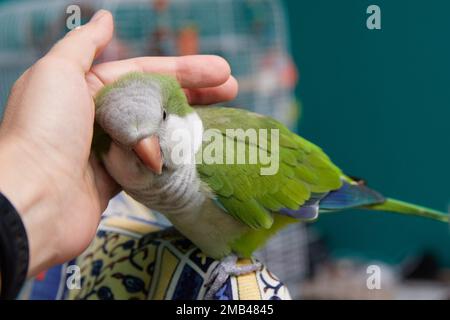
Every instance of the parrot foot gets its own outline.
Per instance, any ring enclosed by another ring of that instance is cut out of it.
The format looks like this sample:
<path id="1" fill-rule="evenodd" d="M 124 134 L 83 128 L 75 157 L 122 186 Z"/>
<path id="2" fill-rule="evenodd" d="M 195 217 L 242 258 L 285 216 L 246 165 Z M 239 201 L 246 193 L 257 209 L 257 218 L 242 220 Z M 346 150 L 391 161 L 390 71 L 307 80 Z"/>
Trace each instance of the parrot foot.
<path id="1" fill-rule="evenodd" d="M 212 300 L 214 296 L 223 286 L 230 276 L 238 276 L 258 271 L 262 269 L 262 264 L 259 262 L 255 262 L 251 264 L 243 265 L 237 265 L 238 256 L 232 254 L 220 260 L 221 261 L 216 267 L 211 274 L 208 281 L 205 283 L 205 287 L 207 287 L 207 291 L 204 298 L 206 300 Z"/>

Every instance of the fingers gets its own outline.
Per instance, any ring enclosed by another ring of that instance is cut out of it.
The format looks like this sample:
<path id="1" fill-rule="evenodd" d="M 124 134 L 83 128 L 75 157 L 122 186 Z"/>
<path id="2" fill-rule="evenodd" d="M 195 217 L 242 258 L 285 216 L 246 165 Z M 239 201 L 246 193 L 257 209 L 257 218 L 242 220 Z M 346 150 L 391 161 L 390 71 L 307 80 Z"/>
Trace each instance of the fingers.
<path id="1" fill-rule="evenodd" d="M 187 97 L 190 104 L 204 105 L 213 104 L 219 102 L 233 100 L 236 96 L 238 92 L 238 84 L 236 80 L 233 76 L 230 76 L 226 82 L 221 85 L 214 87 L 207 88 L 203 88 L 185 89 L 185 93 Z"/>
<path id="2" fill-rule="evenodd" d="M 189 88 L 209 87 L 219 85 L 225 82 L 230 76 L 230 68 L 227 62 L 221 57 L 209 55 L 195 55 L 191 56 L 171 57 L 142 57 L 104 63 L 93 67 L 93 71 L 98 78 L 105 84 L 113 82 L 122 75 L 134 71 L 165 74 L 175 76 L 180 83 L 182 87 Z"/>
<path id="3" fill-rule="evenodd" d="M 121 191 L 121 188 L 107 172 L 105 169 L 95 156 L 91 154 L 89 160 L 89 164 L 90 162 L 92 168 L 96 186 L 99 194 L 100 203 L 101 209 L 100 207 L 102 213 L 106 208 L 110 199 L 114 197 L 117 193 Z"/>
<path id="4" fill-rule="evenodd" d="M 206 95 L 209 90 L 213 96 L 209 100 L 216 102 L 226 100 L 230 96 L 234 97 L 237 93 L 237 84 L 235 84 L 235 79 L 230 76 L 230 66 L 223 58 L 211 55 L 194 55 L 192 56 L 170 57 L 143 57 L 105 63 L 94 66 L 86 77 L 90 87 L 91 93 L 94 95 L 105 85 L 113 82 L 123 75 L 133 71 L 165 74 L 174 76 L 180 83 L 183 88 L 190 89 L 195 89 L 192 93 L 192 103 L 201 103 L 201 101 L 207 101 Z M 236 91 L 228 92 L 224 90 L 228 88 Z M 197 102 L 196 97 L 202 98 Z"/>
<path id="5" fill-rule="evenodd" d="M 113 21 L 111 13 L 105 10 L 99 10 L 88 23 L 69 32 L 66 36 L 53 46 L 47 55 L 60 58 L 80 66 L 84 72 L 87 72 L 90 68 L 95 57 L 101 52 L 111 39 L 113 34 Z"/>

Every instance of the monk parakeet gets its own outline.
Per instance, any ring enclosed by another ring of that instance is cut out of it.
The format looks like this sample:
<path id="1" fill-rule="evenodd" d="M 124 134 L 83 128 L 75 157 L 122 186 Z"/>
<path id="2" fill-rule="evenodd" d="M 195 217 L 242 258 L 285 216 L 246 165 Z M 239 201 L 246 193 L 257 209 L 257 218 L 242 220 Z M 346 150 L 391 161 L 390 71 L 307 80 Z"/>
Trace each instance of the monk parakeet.
<path id="1" fill-rule="evenodd" d="M 122 186 L 123 190 L 139 202 L 165 215 L 177 230 L 193 242 L 206 254 L 223 261 L 211 277 L 208 297 L 212 297 L 229 276 L 254 271 L 259 265 L 241 267 L 235 264 L 237 257 L 249 257 L 280 229 L 291 223 L 316 220 L 319 213 L 332 212 L 355 208 L 395 212 L 426 217 L 447 222 L 449 218 L 446 214 L 422 207 L 387 198 L 358 181 L 344 174 L 319 147 L 297 135 L 272 118 L 240 109 L 216 107 L 193 108 L 189 105 L 182 89 L 173 77 L 154 74 L 131 73 L 104 87 L 96 97 L 96 124 L 93 143 L 93 150 L 101 160 L 112 177 Z M 275 162 L 269 169 L 268 157 Z M 246 132 L 247 136 L 238 135 L 239 130 Z M 236 159 L 244 155 L 245 161 Z M 252 129 L 257 134 L 252 137 Z"/>

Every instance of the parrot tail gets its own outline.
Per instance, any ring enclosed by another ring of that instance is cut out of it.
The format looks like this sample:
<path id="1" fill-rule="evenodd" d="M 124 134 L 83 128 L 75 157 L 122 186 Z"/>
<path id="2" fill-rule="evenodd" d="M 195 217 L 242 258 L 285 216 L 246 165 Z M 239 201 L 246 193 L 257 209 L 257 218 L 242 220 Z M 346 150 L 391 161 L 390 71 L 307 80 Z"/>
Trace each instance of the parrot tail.
<path id="1" fill-rule="evenodd" d="M 371 205 L 364 207 L 366 209 L 380 211 L 385 211 L 392 212 L 409 215 L 413 215 L 427 218 L 432 219 L 439 221 L 449 223 L 449 215 L 445 213 L 424 207 L 412 204 L 398 200 L 389 198 L 386 198 L 385 202 L 378 204 Z"/>
<path id="2" fill-rule="evenodd" d="M 368 187 L 363 183 L 350 183 L 344 180 L 342 187 L 325 195 L 320 201 L 320 212 L 326 213 L 329 212 L 337 212 L 348 209 L 354 209 L 359 208 L 371 210 L 393 212 L 408 215 L 414 215 L 449 223 L 449 215 L 445 213 L 424 207 L 385 197 L 378 192 Z"/>

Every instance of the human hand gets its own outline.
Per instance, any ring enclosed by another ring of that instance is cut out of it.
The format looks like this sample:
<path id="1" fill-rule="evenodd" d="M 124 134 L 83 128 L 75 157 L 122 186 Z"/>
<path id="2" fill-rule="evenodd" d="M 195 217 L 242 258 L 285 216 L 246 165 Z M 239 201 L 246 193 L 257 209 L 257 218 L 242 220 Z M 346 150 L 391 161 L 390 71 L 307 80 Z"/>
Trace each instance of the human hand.
<path id="1" fill-rule="evenodd" d="M 12 88 L 0 129 L 0 190 L 15 206 L 21 215 L 27 232 L 30 249 L 29 276 L 57 263 L 61 263 L 78 255 L 87 247 L 94 236 L 102 213 L 111 197 L 118 191 L 118 187 L 90 152 L 95 112 L 93 97 L 104 85 L 112 82 L 125 73 L 133 71 L 154 72 L 174 75 L 185 89 L 189 102 L 195 104 L 209 104 L 234 98 L 237 93 L 237 82 L 230 74 L 229 65 L 221 58 L 214 56 L 146 57 L 110 62 L 92 66 L 93 61 L 112 38 L 113 22 L 111 14 L 102 9 L 85 25 L 70 32 L 19 78 Z"/>

